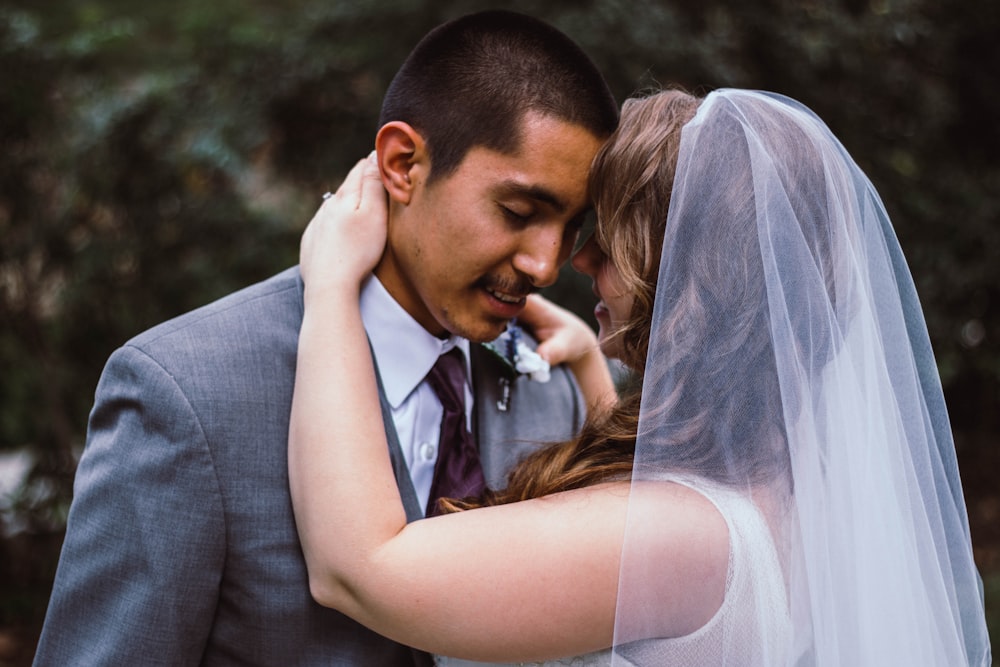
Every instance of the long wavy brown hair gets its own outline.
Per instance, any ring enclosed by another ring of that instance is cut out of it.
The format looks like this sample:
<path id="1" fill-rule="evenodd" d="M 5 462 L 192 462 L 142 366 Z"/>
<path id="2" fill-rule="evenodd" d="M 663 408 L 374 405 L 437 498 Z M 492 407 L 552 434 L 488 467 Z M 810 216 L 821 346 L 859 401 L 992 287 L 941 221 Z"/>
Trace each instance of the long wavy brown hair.
<path id="1" fill-rule="evenodd" d="M 634 374 L 616 407 L 605 412 L 590 415 L 576 439 L 543 447 L 519 463 L 510 473 L 506 489 L 488 492 L 482 499 L 442 500 L 442 510 L 453 511 L 514 502 L 609 481 L 630 479 L 637 433 L 643 372 L 647 353 L 651 319 L 665 225 L 679 152 L 681 128 L 695 115 L 701 99 L 676 89 L 630 99 L 623 105 L 619 127 L 595 157 L 589 183 L 597 214 L 596 241 L 635 298 L 629 321 L 611 335 L 620 338 L 623 364 Z"/>

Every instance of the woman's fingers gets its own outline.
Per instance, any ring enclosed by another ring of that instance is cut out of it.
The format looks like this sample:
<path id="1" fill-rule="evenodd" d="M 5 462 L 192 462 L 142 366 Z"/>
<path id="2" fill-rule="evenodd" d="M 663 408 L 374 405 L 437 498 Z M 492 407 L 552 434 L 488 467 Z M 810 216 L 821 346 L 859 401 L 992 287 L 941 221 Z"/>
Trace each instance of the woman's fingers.
<path id="1" fill-rule="evenodd" d="M 363 196 L 363 183 L 371 161 L 371 155 L 358 161 L 348 173 L 336 191 L 325 195 L 321 208 L 331 206 L 346 206 L 353 209 L 360 208 Z"/>
<path id="2" fill-rule="evenodd" d="M 385 193 L 375 158 L 371 155 L 359 161 L 349 172 L 335 194 L 325 198 L 303 235 L 300 251 L 300 268 L 304 280 L 316 287 L 323 284 L 360 281 L 377 263 L 384 249 L 386 235 L 388 210 Z"/>
<path id="3" fill-rule="evenodd" d="M 539 343 L 537 353 L 553 365 L 575 361 L 597 347 L 597 339 L 592 329 L 581 319 L 571 312 L 537 294 L 529 296 L 525 309 L 518 320 L 531 329 Z"/>
<path id="4" fill-rule="evenodd" d="M 386 194 L 382 183 L 380 171 L 378 165 L 376 152 L 372 151 L 369 156 L 359 163 L 359 171 L 360 185 L 358 186 L 359 196 L 358 208 L 364 208 L 374 213 L 378 213 L 386 209 Z"/>

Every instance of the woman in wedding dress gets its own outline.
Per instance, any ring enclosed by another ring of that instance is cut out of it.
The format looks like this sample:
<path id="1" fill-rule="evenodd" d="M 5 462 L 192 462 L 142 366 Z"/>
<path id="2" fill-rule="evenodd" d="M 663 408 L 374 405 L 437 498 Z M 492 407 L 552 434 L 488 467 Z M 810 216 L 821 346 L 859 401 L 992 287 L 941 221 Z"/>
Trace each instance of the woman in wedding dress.
<path id="1" fill-rule="evenodd" d="M 506 489 L 446 503 L 447 514 L 407 524 L 388 456 L 372 365 L 358 307 L 360 284 L 381 253 L 385 238 L 384 201 L 377 166 L 366 160 L 319 211 L 302 241 L 305 304 L 289 446 L 289 472 L 295 512 L 314 597 L 388 637 L 440 656 L 441 665 L 467 664 L 462 660 L 595 665 L 989 665 L 990 649 L 950 428 L 919 302 L 888 217 L 875 189 L 822 121 L 794 100 L 770 93 L 721 89 L 701 99 L 674 90 L 625 102 L 619 128 L 595 160 L 590 181 L 598 225 L 572 262 L 594 279 L 599 340 L 575 317 L 534 296 L 521 319 L 541 339 L 540 354 L 573 368 L 592 407 L 588 422 L 577 440 L 544 447 L 514 469 Z M 600 350 L 621 360 L 636 375 L 619 400 L 607 381 Z M 329 382 L 347 372 L 356 382 Z"/>

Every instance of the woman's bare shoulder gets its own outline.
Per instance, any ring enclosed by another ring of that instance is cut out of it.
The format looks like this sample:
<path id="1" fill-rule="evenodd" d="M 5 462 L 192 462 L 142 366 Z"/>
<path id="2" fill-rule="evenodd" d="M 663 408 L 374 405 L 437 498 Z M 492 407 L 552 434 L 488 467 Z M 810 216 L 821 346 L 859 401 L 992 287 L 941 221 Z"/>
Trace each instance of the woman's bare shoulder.
<path id="1" fill-rule="evenodd" d="M 730 535 L 726 520 L 714 503 L 703 493 L 687 485 L 669 481 L 642 481 L 632 485 L 628 510 L 626 546 L 622 556 L 622 589 L 633 599 L 659 610 L 661 637 L 683 636 L 700 628 L 712 618 L 721 606 L 725 596 L 730 556 Z"/>

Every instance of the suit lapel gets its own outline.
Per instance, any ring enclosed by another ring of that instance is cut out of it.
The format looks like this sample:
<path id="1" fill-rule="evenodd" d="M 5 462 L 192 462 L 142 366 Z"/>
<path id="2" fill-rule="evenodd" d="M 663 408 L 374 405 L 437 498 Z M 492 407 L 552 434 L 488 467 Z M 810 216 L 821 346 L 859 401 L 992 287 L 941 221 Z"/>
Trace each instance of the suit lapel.
<path id="1" fill-rule="evenodd" d="M 395 427 L 390 406 L 386 397 L 377 363 L 372 349 L 372 356 L 378 387 L 380 407 L 391 460 L 394 473 L 404 507 L 408 523 L 425 517 L 424 512 L 418 501 Z"/>
<path id="2" fill-rule="evenodd" d="M 505 397 L 502 381 L 510 372 L 499 359 L 479 345 L 473 344 L 470 348 L 475 406 L 474 427 L 482 465 L 488 487 L 498 489 L 506 486 L 508 472 L 514 463 L 539 445 L 537 433 L 533 433 L 533 419 L 524 419 L 541 406 L 523 405 L 515 386 L 516 380 L 508 380 L 509 395 Z M 507 404 L 507 410 L 502 410 L 497 406 L 501 403 Z"/>
<path id="3" fill-rule="evenodd" d="M 424 518 L 424 512 L 418 501 L 399 441 L 392 416 L 391 408 L 386 397 L 380 374 L 373 350 L 371 350 L 373 363 L 377 381 L 380 405 L 392 466 L 408 523 Z M 414 648 L 411 651 L 414 667 L 433 667 L 435 661 L 429 654 Z"/>

